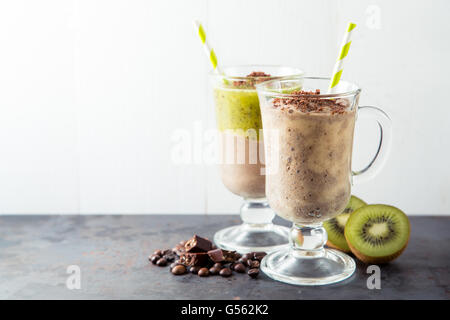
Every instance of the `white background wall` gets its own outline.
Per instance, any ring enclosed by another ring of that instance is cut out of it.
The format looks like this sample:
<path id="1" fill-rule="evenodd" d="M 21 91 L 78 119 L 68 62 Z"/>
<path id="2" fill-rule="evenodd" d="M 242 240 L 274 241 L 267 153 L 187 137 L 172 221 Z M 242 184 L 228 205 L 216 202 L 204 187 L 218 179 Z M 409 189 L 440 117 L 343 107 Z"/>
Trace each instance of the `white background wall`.
<path id="1" fill-rule="evenodd" d="M 178 129 L 193 130 L 195 122 L 206 129 L 215 127 L 213 108 L 208 85 L 207 73 L 210 68 L 192 26 L 193 17 L 201 20 L 222 64 L 280 64 L 302 68 L 312 75 L 328 76 L 331 72 L 347 22 L 351 20 L 358 24 L 343 77 L 363 87 L 361 103 L 381 106 L 391 117 L 394 124 L 394 141 L 391 155 L 383 171 L 370 183 L 354 187 L 354 193 L 371 203 L 386 203 L 398 206 L 409 214 L 450 214 L 450 106 L 448 101 L 450 56 L 450 1 L 388 0 L 295 1 L 291 0 L 214 1 L 84 0 L 22 1 L 1 1 L 0 15 L 0 213 L 236 213 L 241 200 L 222 187 L 216 167 L 208 165 L 174 165 L 171 161 L 172 133 Z M 357 125 L 354 161 L 355 167 L 363 166 L 374 150 L 377 137 L 376 128 L 371 122 L 362 122 Z"/>

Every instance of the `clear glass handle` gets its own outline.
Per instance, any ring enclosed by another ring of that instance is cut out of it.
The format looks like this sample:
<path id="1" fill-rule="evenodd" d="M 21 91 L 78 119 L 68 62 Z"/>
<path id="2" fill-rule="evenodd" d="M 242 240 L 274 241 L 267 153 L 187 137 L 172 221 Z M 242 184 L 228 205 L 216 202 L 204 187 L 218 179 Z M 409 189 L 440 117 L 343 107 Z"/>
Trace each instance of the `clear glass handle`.
<path id="1" fill-rule="evenodd" d="M 364 106 L 358 108 L 358 119 L 365 118 L 375 119 L 379 125 L 380 133 L 380 139 L 377 151 L 374 157 L 366 167 L 357 171 L 352 171 L 352 178 L 353 184 L 356 184 L 370 180 L 377 175 L 385 163 L 390 149 L 392 137 L 392 124 L 391 120 L 387 114 L 379 108 L 371 106 Z"/>

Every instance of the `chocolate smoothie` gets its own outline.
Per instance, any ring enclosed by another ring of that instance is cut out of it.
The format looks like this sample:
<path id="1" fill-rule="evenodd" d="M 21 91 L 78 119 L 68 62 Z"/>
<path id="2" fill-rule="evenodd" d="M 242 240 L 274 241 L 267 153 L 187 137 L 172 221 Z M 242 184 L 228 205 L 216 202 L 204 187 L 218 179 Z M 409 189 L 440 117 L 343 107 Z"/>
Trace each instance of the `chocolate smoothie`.
<path id="1" fill-rule="evenodd" d="M 260 72 L 252 72 L 247 78 L 239 81 L 225 81 L 214 88 L 214 97 L 216 109 L 217 126 L 221 134 L 222 154 L 223 158 L 220 165 L 222 180 L 225 186 L 235 194 L 247 198 L 265 198 L 265 177 L 262 170 L 264 161 L 259 155 L 263 156 L 263 144 L 261 135 L 262 123 L 258 97 L 255 88 L 255 84 L 268 79 L 270 75 Z"/>
<path id="2" fill-rule="evenodd" d="M 320 222 L 336 216 L 344 209 L 350 197 L 351 179 L 349 174 L 351 166 L 351 159 L 356 111 L 350 109 L 348 101 L 344 99 L 325 99 L 320 97 L 320 90 L 314 92 L 294 91 L 294 96 L 273 99 L 262 102 L 262 115 L 264 130 L 277 130 L 278 136 L 277 140 L 266 139 L 266 155 L 267 163 L 279 163 L 275 170 L 267 175 L 266 193 L 269 203 L 279 216 L 299 224 L 308 224 Z M 272 152 L 275 147 L 280 152 Z M 278 146 L 272 145 L 278 142 Z"/>

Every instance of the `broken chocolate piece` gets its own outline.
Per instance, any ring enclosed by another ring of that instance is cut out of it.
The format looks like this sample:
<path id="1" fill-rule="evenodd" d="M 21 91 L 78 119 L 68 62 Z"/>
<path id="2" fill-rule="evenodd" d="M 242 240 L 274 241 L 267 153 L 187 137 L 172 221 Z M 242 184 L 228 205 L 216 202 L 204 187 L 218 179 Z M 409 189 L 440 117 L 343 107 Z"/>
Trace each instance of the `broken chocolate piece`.
<path id="1" fill-rule="evenodd" d="M 180 257 L 180 263 L 187 266 L 205 266 L 207 265 L 209 260 L 208 258 L 208 254 L 206 253 L 183 253 Z"/>
<path id="2" fill-rule="evenodd" d="M 234 251 L 222 250 L 224 257 L 225 262 L 234 262 L 240 258 L 240 255 Z"/>
<path id="3" fill-rule="evenodd" d="M 211 260 L 215 263 L 221 262 L 225 260 L 224 253 L 223 255 L 222 249 L 216 249 L 208 251 L 208 255 Z"/>
<path id="4" fill-rule="evenodd" d="M 208 251 L 209 258 L 215 263 L 220 262 L 225 262 L 230 263 L 234 262 L 238 259 L 239 255 L 234 251 L 223 250 L 221 249 L 216 249 Z"/>
<path id="5" fill-rule="evenodd" d="M 207 239 L 194 235 L 191 239 L 186 242 L 185 247 L 186 252 L 192 253 L 205 252 L 206 252 L 212 249 L 212 242 Z"/>

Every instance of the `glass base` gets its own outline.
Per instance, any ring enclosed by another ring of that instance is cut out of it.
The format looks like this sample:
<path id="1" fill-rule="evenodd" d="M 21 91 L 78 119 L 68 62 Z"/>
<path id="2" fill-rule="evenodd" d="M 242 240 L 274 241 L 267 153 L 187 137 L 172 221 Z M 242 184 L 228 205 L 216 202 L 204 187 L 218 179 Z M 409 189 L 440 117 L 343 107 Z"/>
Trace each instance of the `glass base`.
<path id="1" fill-rule="evenodd" d="M 281 249 L 288 245 L 289 228 L 270 223 L 266 225 L 253 225 L 245 223 L 240 225 L 226 228 L 215 233 L 214 238 L 214 243 L 220 248 L 227 250 L 234 250 L 240 253 L 257 252 L 261 251 L 268 252 Z"/>
<path id="2" fill-rule="evenodd" d="M 332 284 L 348 278 L 353 274 L 356 268 L 354 260 L 346 254 L 334 249 L 324 249 L 317 251 L 306 251 L 296 250 L 289 247 L 269 254 L 261 261 L 261 270 L 271 278 L 286 283 L 297 285 L 311 286 Z"/>

